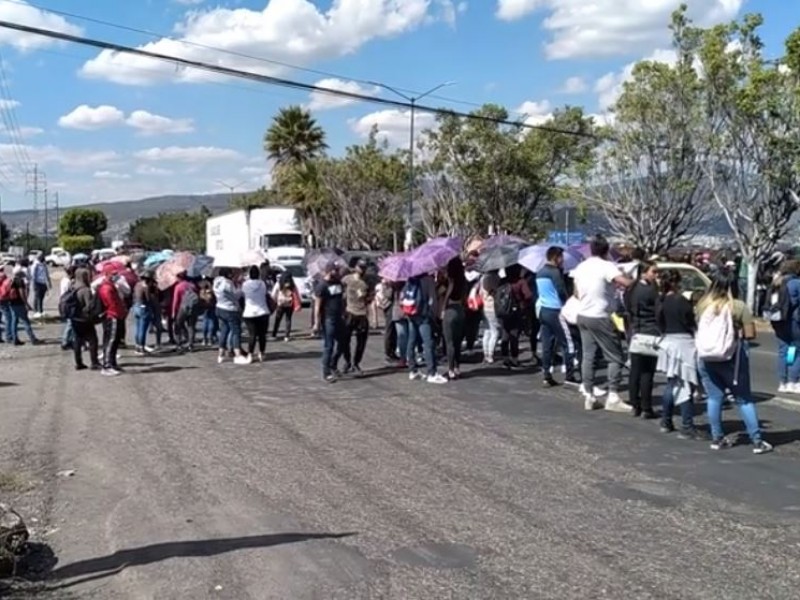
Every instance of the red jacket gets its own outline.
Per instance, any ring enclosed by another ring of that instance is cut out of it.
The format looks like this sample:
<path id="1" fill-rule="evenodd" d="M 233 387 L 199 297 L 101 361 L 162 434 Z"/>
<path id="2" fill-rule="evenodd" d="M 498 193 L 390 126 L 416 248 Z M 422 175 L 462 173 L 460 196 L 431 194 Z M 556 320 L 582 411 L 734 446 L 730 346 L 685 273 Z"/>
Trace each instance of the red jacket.
<path id="1" fill-rule="evenodd" d="M 127 314 L 127 309 L 116 287 L 111 281 L 106 280 L 98 287 L 97 292 L 104 308 L 106 318 L 111 319 L 120 320 L 125 318 Z"/>
<path id="2" fill-rule="evenodd" d="M 175 286 L 173 293 L 173 297 L 171 311 L 172 318 L 176 319 L 180 310 L 184 297 L 189 290 L 196 290 L 194 285 L 191 282 L 183 280 L 178 282 Z"/>

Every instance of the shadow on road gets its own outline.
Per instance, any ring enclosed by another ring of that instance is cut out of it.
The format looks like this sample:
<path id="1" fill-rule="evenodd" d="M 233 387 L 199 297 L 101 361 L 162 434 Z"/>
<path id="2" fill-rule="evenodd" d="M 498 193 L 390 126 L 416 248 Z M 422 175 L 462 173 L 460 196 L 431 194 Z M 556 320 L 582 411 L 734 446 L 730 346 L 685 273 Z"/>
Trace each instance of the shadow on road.
<path id="1" fill-rule="evenodd" d="M 19 385 L 18 383 L 10 382 L 0 382 L 0 388 L 9 387 L 14 387 Z"/>
<path id="2" fill-rule="evenodd" d="M 115 575 L 130 567 L 153 564 L 173 558 L 190 557 L 209 557 L 244 549 L 263 548 L 320 539 L 340 539 L 356 535 L 355 531 L 346 533 L 291 533 L 269 534 L 245 537 L 169 542 L 121 550 L 109 555 L 89 559 L 72 563 L 56 569 L 49 574 L 50 578 L 58 580 L 79 579 L 51 586 L 52 589 L 66 588 Z"/>
<path id="3" fill-rule="evenodd" d="M 166 374 L 175 373 L 180 371 L 197 369 L 199 367 L 191 366 L 187 366 L 183 367 L 179 366 L 151 366 L 153 367 L 146 368 L 136 371 L 137 374 Z"/>

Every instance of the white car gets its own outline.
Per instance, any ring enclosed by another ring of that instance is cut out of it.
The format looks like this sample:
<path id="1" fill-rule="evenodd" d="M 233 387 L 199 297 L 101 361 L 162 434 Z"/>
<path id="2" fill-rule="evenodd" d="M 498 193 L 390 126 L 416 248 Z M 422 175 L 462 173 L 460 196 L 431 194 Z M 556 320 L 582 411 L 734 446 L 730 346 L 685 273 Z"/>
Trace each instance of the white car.
<path id="1" fill-rule="evenodd" d="M 71 262 L 71 255 L 62 248 L 58 247 L 53 247 L 49 255 L 45 257 L 45 261 L 48 266 L 52 267 L 56 266 L 65 267 L 69 266 Z"/>

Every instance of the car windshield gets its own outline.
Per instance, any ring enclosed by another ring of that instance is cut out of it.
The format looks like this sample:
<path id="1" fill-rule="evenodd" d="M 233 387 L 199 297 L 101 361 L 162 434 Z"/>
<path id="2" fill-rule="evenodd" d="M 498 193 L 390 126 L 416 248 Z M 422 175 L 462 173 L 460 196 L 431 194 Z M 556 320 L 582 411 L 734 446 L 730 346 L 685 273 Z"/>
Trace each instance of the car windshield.
<path id="1" fill-rule="evenodd" d="M 302 278 L 307 276 L 306 269 L 301 265 L 287 265 L 283 268 L 294 278 Z"/>
<path id="2" fill-rule="evenodd" d="M 262 246 L 265 248 L 292 247 L 302 247 L 303 241 L 302 234 L 288 233 L 286 234 L 270 234 L 262 236 Z"/>

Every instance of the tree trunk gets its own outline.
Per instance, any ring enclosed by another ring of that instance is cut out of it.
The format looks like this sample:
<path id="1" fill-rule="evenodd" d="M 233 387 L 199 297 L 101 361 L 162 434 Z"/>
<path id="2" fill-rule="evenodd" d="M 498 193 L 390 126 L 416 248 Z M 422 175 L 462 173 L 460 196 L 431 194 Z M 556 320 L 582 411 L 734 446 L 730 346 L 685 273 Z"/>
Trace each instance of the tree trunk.
<path id="1" fill-rule="evenodd" d="M 756 291 L 758 268 L 759 265 L 757 261 L 753 260 L 748 260 L 747 263 L 747 305 L 755 315 L 756 305 L 755 307 L 756 299 Z"/>

